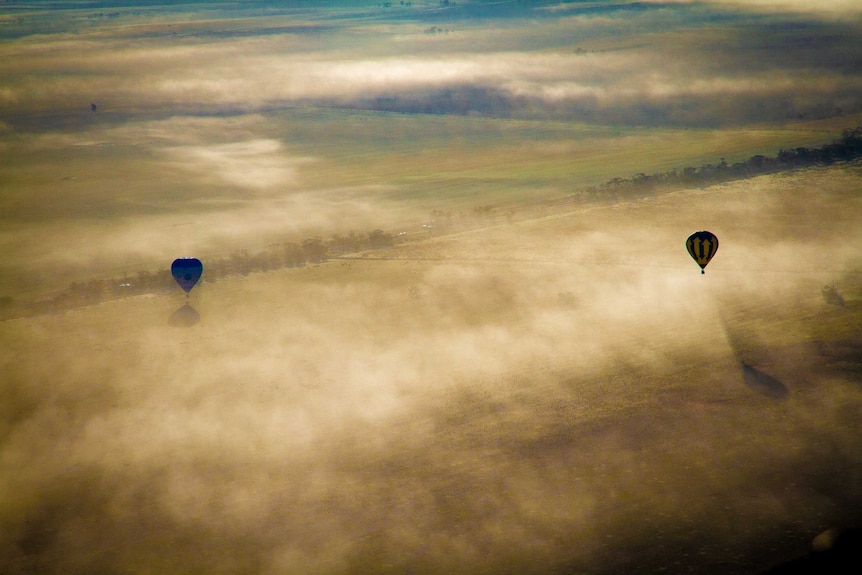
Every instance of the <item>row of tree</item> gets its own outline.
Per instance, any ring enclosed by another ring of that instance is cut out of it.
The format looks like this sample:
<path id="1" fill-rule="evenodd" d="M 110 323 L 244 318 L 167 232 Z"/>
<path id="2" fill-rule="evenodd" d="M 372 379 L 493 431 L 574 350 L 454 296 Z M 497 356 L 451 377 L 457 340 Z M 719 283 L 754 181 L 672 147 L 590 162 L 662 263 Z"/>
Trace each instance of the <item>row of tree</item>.
<path id="1" fill-rule="evenodd" d="M 862 126 L 852 129 L 845 129 L 842 133 L 841 138 L 819 148 L 800 147 L 793 149 L 782 149 L 773 157 L 754 155 L 744 161 L 730 164 L 723 158 L 716 164 L 707 164 L 700 167 L 687 167 L 683 169 L 649 175 L 641 173 L 631 178 L 614 178 L 598 186 L 592 186 L 574 196 L 589 199 L 617 200 L 629 196 L 643 196 L 658 190 L 668 190 L 699 186 L 704 187 L 724 182 L 749 178 L 794 169 L 851 161 L 862 157 Z"/>
<path id="2" fill-rule="evenodd" d="M 205 271 L 200 283 L 213 283 L 226 277 L 302 266 L 324 262 L 331 257 L 373 249 L 382 249 L 393 245 L 393 235 L 379 228 L 364 234 L 350 233 L 345 235 L 337 234 L 328 239 L 312 238 L 296 243 L 273 244 L 264 250 L 254 253 L 247 250 L 238 250 L 225 257 L 208 258 L 205 262 Z M 73 282 L 49 298 L 29 305 L 27 312 L 39 314 L 95 304 L 103 301 L 136 295 L 164 292 L 179 289 L 169 270 L 165 269 L 157 271 L 140 271 L 133 275 L 125 274 L 121 278 L 95 279 L 85 282 Z M 7 309 L 11 306 L 12 302 L 11 298 L 1 301 Z"/>

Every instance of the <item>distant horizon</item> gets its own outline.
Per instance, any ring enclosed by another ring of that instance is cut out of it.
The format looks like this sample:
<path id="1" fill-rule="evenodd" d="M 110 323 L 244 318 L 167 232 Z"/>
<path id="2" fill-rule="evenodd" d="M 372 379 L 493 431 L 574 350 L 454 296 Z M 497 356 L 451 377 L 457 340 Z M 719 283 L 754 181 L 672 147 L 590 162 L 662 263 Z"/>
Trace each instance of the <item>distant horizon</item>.
<path id="1" fill-rule="evenodd" d="M 313 2 L 200 3 L 205 12 L 177 10 L 176 6 L 196 7 L 199 3 L 80 3 L 81 8 L 11 13 L 2 20 L 0 39 L 9 57 L 1 70 L 7 81 L 0 95 L 2 118 L 37 110 L 69 113 L 95 101 L 101 110 L 217 114 L 222 110 L 264 111 L 272 107 L 317 105 L 374 110 L 545 119 L 622 125 L 714 127 L 819 118 L 862 111 L 857 42 L 860 16 L 837 20 L 829 14 L 774 11 L 772 2 L 736 3 L 737 11 L 718 3 L 634 3 L 467 2 L 443 8 L 431 1 L 385 10 L 378 3 L 324 2 L 351 8 L 330 13 Z M 64 13 L 113 6 L 149 6 L 145 12 L 120 12 L 108 19 L 101 13 L 64 18 Z M 37 89 L 27 78 L 27 69 L 54 76 Z M 136 65 L 136 74 L 115 83 L 129 64 Z M 163 57 L 170 45 L 176 57 Z M 792 6 L 809 6 L 807 2 L 787 2 Z M 109 42 L 103 35 L 117 33 Z"/>

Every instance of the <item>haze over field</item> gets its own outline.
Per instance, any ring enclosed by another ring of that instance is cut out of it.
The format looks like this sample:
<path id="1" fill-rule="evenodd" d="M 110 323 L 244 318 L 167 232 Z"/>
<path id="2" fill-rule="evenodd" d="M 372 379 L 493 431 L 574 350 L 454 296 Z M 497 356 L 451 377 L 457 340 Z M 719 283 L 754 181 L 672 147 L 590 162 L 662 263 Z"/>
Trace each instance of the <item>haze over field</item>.
<path id="1" fill-rule="evenodd" d="M 859 165 L 756 180 L 627 205 L 599 208 L 392 248 L 383 260 L 355 258 L 197 286 L 189 303 L 201 318 L 187 330 L 170 325 L 186 298 L 179 294 L 124 299 L 59 315 L 6 321 L 2 334 L 4 377 L 2 483 L 3 556 L 7 572 L 133 571 L 262 573 L 476 572 L 641 571 L 753 573 L 804 551 L 818 531 L 858 521 L 860 428 L 859 343 L 862 291 L 858 276 L 860 238 Z M 684 252 L 678 235 L 707 218 L 725 243 L 703 277 Z M 740 360 L 769 373 L 785 391 L 776 398 L 746 383 Z M 845 307 L 828 306 L 820 300 L 822 278 L 834 278 L 847 299 Z M 765 227 L 750 223 L 761 215 L 773 223 Z"/>
<path id="2" fill-rule="evenodd" d="M 855 1 L 731 0 L 724 2 L 352 2 L 0 2 L 0 310 L 24 310 L 0 324 L 0 573 L 756 573 L 809 552 L 812 538 L 827 529 L 862 527 L 862 167 L 860 160 L 636 195 L 601 186 L 610 180 L 737 164 L 754 156 L 823 146 L 862 122 L 862 9 Z M 264 272 L 216 275 L 216 263 L 284 250 L 307 239 L 366 238 L 375 229 L 387 247 Z M 199 256 L 205 275 L 187 300 L 179 289 L 131 290 L 181 256 Z M 145 295 L 39 308 L 67 286 L 103 285 Z M 704 275 L 684 250 L 685 237 L 702 228 L 716 233 L 722 245 Z"/>
<path id="3" fill-rule="evenodd" d="M 274 241 L 419 224 L 432 210 L 455 211 L 569 194 L 611 178 L 777 153 L 780 148 L 823 144 L 862 115 L 858 9 L 810 11 L 804 2 L 729 5 L 706 3 L 658 4 L 627 3 L 461 2 L 456 7 L 421 1 L 408 6 L 350 2 L 136 4 L 119 2 L 64 4 L 33 2 L 6 3 L 0 16 L 0 147 L 6 160 L 0 168 L 0 248 L 8 259 L 0 271 L 3 291 L 58 287 L 88 278 L 87 263 L 114 274 L 161 266 L 166 249 L 213 256 Z M 837 115 L 845 120 L 811 124 Z"/>
<path id="4" fill-rule="evenodd" d="M 278 106 L 308 104 L 387 108 L 409 111 L 569 119 L 631 125 L 709 126 L 820 117 L 860 111 L 858 8 L 837 21 L 827 9 L 821 17 L 733 10 L 708 4 L 677 5 L 514 2 L 503 3 L 463 2 L 464 6 L 443 8 L 432 2 L 387 8 L 351 2 L 324 12 L 302 2 L 283 5 L 251 3 L 245 11 L 205 3 L 199 13 L 122 10 L 106 21 L 104 12 L 73 11 L 59 34 L 15 37 L 54 15 L 9 13 L 1 30 L 14 41 L 4 43 L 2 103 L 9 123 L 16 113 L 83 110 L 94 100 L 107 112 L 122 114 L 148 111 L 163 114 L 251 111 Z"/>

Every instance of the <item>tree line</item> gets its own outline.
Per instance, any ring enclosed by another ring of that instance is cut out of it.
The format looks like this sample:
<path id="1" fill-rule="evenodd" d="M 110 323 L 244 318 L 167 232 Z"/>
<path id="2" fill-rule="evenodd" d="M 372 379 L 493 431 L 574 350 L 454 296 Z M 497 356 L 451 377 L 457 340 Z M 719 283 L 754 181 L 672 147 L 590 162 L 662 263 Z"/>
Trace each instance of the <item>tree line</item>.
<path id="1" fill-rule="evenodd" d="M 333 235 L 330 239 L 311 238 L 298 242 L 289 242 L 269 245 L 266 249 L 253 253 L 248 250 L 238 250 L 225 257 L 207 258 L 201 283 L 214 283 L 229 276 L 245 276 L 251 273 L 269 271 L 286 268 L 302 267 L 308 264 L 318 264 L 340 255 L 390 247 L 393 243 L 394 236 L 379 228 L 363 234 L 351 233 Z M 13 299 L 9 296 L 0 297 L 0 312 L 4 312 L 2 318 L 47 313 L 91 305 L 104 301 L 138 295 L 164 292 L 179 289 L 169 270 L 165 269 L 153 272 L 145 270 L 115 278 L 105 279 L 94 279 L 84 282 L 73 282 L 49 297 L 29 304 L 25 309 L 13 310 Z"/>
<path id="2" fill-rule="evenodd" d="M 697 186 L 705 187 L 713 184 L 795 169 L 851 161 L 862 157 L 862 126 L 842 131 L 841 138 L 819 148 L 782 149 L 773 157 L 754 155 L 746 161 L 730 164 L 723 159 L 718 163 L 650 175 L 638 174 L 631 178 L 614 178 L 598 186 L 592 186 L 573 195 L 575 199 L 594 201 L 612 201 L 646 195 L 655 192 Z M 273 244 L 260 251 L 238 250 L 225 257 L 207 258 L 201 283 L 213 283 L 227 277 L 323 263 L 333 257 L 370 250 L 379 250 L 393 246 L 397 238 L 381 228 L 365 233 L 336 234 L 327 239 L 316 237 L 296 242 Z M 0 320 L 20 316 L 55 312 L 130 296 L 164 292 L 178 289 L 170 271 L 166 268 L 158 271 L 142 271 L 117 278 L 73 282 L 47 298 L 17 307 L 12 297 L 7 295 L 0 297 Z M 432 233 L 431 228 L 442 233 L 457 228 L 451 213 L 435 209 L 431 214 L 431 223 L 422 226 Z M 463 219 L 482 226 L 497 221 L 493 204 L 474 207 L 472 214 L 461 214 Z M 513 211 L 509 210 L 505 216 L 510 222 Z"/>
<path id="3" fill-rule="evenodd" d="M 707 186 L 800 168 L 830 165 L 835 163 L 851 161 L 862 157 L 862 126 L 843 130 L 840 138 L 819 148 L 798 147 L 791 149 L 782 149 L 773 157 L 754 155 L 744 161 L 730 164 L 723 158 L 716 164 L 706 164 L 699 167 L 687 167 L 683 169 L 649 175 L 641 173 L 629 178 L 614 178 L 598 186 L 592 186 L 581 192 L 574 194 L 576 198 L 595 200 L 616 200 L 631 196 L 642 196 L 658 190 L 668 190 Z"/>

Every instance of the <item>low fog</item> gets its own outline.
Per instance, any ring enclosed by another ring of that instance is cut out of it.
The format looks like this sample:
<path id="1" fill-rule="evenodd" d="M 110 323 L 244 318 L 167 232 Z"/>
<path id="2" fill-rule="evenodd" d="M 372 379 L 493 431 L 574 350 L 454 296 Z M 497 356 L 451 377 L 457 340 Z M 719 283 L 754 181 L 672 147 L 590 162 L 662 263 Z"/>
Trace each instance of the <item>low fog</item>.
<path id="1" fill-rule="evenodd" d="M 658 167 L 646 157 L 628 172 L 609 169 L 617 161 L 583 160 L 603 147 L 618 151 L 626 142 L 612 140 L 580 145 L 600 125 L 625 136 L 625 128 L 676 129 L 658 149 L 679 143 L 681 155 L 695 149 L 682 135 L 697 130 L 737 127 L 727 145 L 701 150 L 700 163 L 744 152 L 775 154 L 779 145 L 807 145 L 836 135 L 815 126 L 801 128 L 807 133 L 752 150 L 731 143 L 754 125 L 847 116 L 849 122 L 862 111 L 858 11 L 836 21 L 833 13 L 775 9 L 782 3 L 725 5 L 708 3 L 595 5 L 539 3 L 533 5 L 465 3 L 456 9 L 416 1 L 416 5 L 322 10 L 301 3 L 292 8 L 235 10 L 215 5 L 200 8 L 121 10 L 110 13 L 82 10 L 52 13 L 18 6 L 4 14 L 0 37 L 0 150 L 8 160 L 0 166 L 0 285 L 4 290 L 57 289 L 75 281 L 154 269 L 169 251 L 219 257 L 238 249 L 260 249 L 270 244 L 381 228 L 397 233 L 426 222 L 432 210 L 455 212 L 501 202 L 477 191 L 494 187 L 506 199 L 572 194 L 613 177 L 693 165 L 660 157 Z M 540 177 L 578 161 L 608 166 L 602 173 L 542 183 Z M 541 176 L 514 184 L 498 173 L 520 161 Z M 486 136 L 451 128 L 451 118 L 485 119 Z M 550 139 L 509 123 L 521 119 L 536 122 L 536 130 L 558 129 Z M 469 160 L 506 151 L 505 159 L 486 159 L 478 175 Z M 574 151 L 553 164 L 544 145 Z M 435 118 L 396 129 L 396 117 Z M 534 151 L 542 164 L 528 165 L 519 150 Z M 361 113 L 372 115 L 373 127 L 367 127 Z"/>
<path id="2" fill-rule="evenodd" d="M 415 0 L 410 6 L 207 5 L 164 8 L 112 3 L 66 11 L 3 5 L 0 19 L 0 305 L 20 310 L 73 282 L 132 281 L 136 272 L 163 272 L 174 257 L 199 256 L 204 276 L 187 298 L 179 287 L 4 319 L 0 325 L 0 567 L 2 573 L 622 573 L 757 573 L 810 552 L 816 534 L 862 523 L 860 343 L 862 234 L 859 161 L 789 171 L 699 188 L 659 189 L 649 196 L 588 199 L 577 192 L 613 178 L 665 171 L 829 142 L 862 113 L 858 8 L 843 3 L 845 13 L 797 0 L 645 3 L 491 3 L 464 1 L 450 7 Z M 247 275 L 207 274 L 208 262 L 245 250 L 379 229 L 397 239 L 388 247 Z M 704 275 L 685 251 L 685 237 L 706 228 L 722 242 Z"/>
<path id="3" fill-rule="evenodd" d="M 215 571 L 231 573 L 522 572 L 653 570 L 706 573 L 724 569 L 753 573 L 806 550 L 811 537 L 823 529 L 858 519 L 860 400 L 856 339 L 859 247 L 857 166 L 762 178 L 700 191 L 682 191 L 654 200 L 578 211 L 410 244 L 380 253 L 199 285 L 192 291 L 130 298 L 56 315 L 6 321 L 2 334 L 4 385 L 0 503 L 4 572 Z M 704 276 L 683 250 L 684 235 L 706 223 L 723 241 Z M 741 361 L 768 374 L 788 390 L 780 398 L 761 392 Z M 820 301 L 820 284 L 831 279 L 847 293 L 849 308 L 833 308 Z M 176 311 L 190 308 L 195 319 L 182 326 Z"/>
<path id="4" fill-rule="evenodd" d="M 0 93 L 5 123 L 21 127 L 30 116 L 86 108 L 91 101 L 116 114 L 260 111 L 274 106 L 317 105 L 400 111 L 546 118 L 643 125 L 714 126 L 826 116 L 860 111 L 859 12 L 849 10 L 841 20 L 796 13 L 751 12 L 708 4 L 644 5 L 546 10 L 524 8 L 524 18 L 470 17 L 469 9 L 431 10 L 426 6 L 373 11 L 353 20 L 351 11 L 330 19 L 308 10 L 275 12 L 269 18 L 249 19 L 244 27 L 218 20 L 208 24 L 180 19 L 161 23 L 122 12 L 118 31 L 98 27 L 99 19 L 72 34 L 14 36 L 2 44 L 0 70 L 5 82 Z M 4 26 L 10 35 L 17 30 L 11 19 Z M 271 34 L 281 26 L 286 33 Z"/>

